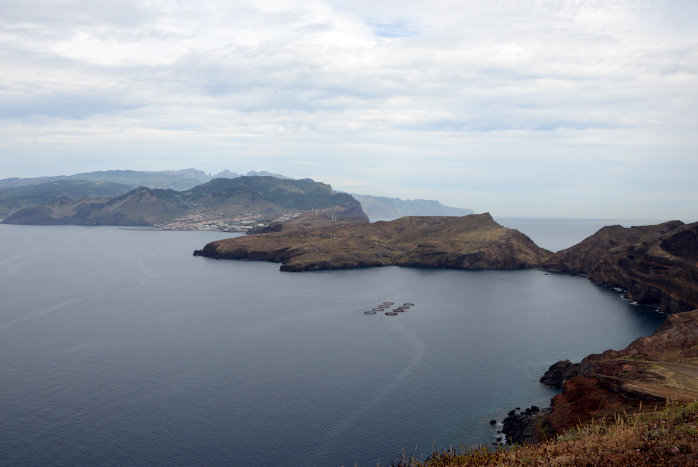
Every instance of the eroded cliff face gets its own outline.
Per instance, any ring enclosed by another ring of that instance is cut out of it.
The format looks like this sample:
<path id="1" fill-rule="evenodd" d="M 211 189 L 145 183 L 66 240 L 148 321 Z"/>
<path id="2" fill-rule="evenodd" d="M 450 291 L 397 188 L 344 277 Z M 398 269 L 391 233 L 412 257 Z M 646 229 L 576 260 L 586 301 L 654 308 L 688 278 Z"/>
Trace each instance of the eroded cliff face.
<path id="1" fill-rule="evenodd" d="M 542 378 L 541 382 L 562 388 L 562 393 L 553 398 L 550 412 L 543 423 L 553 433 L 558 433 L 595 418 L 600 418 L 625 410 L 633 410 L 641 406 L 663 405 L 666 400 L 689 402 L 698 400 L 698 310 L 671 315 L 652 336 L 638 338 L 622 351 L 609 350 L 601 354 L 590 355 L 577 364 L 566 361 L 555 363 Z"/>
<path id="2" fill-rule="evenodd" d="M 368 224 L 334 224 L 305 229 L 292 227 L 283 227 L 282 231 L 263 233 L 213 242 L 193 254 L 214 258 L 260 260 L 282 263 L 281 271 L 299 271 L 397 265 L 405 266 L 467 269 L 518 269 L 535 267 L 552 253 L 534 244 L 527 236 L 515 230 L 505 228 L 495 222 L 489 213 L 459 217 L 422 216 L 401 218 L 393 221 Z"/>
<path id="3" fill-rule="evenodd" d="M 604 227 L 595 234 L 576 245 L 553 255 L 543 264 L 543 268 L 561 272 L 586 275 L 594 282 L 626 289 L 628 297 L 641 303 L 658 306 L 660 311 L 669 314 L 698 308 L 698 223 L 685 225 L 678 220 L 656 225 L 625 228 L 621 226 Z"/>

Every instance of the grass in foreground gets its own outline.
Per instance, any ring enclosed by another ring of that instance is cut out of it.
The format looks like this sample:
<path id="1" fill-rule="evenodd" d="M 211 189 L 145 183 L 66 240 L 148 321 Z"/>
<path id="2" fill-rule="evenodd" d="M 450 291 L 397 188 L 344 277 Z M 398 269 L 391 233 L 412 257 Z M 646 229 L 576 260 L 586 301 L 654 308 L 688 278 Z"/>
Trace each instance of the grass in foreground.
<path id="1" fill-rule="evenodd" d="M 664 410 L 619 416 L 611 423 L 591 423 L 566 432 L 553 439 L 537 444 L 518 446 L 491 451 L 483 447 L 463 451 L 449 450 L 433 453 L 423 462 L 412 459 L 407 459 L 391 464 L 394 466 L 417 467 L 478 466 L 484 465 L 495 466 L 526 465 L 531 466 L 698 466 L 698 403 L 683 405 L 676 403 L 668 403 Z"/>

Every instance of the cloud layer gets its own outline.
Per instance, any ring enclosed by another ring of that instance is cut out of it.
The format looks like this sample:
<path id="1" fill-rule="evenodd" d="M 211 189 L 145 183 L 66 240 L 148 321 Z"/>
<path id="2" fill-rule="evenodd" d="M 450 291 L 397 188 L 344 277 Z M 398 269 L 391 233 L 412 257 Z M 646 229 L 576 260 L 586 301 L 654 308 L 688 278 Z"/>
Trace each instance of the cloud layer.
<path id="1" fill-rule="evenodd" d="M 692 1 L 433 1 L 425 2 L 256 1 L 8 1 L 0 0 L 0 159 L 3 169 L 0 177 L 42 175 L 112 168 L 162 169 L 194 166 L 211 171 L 264 169 L 299 177 L 311 176 L 350 191 L 401 196 L 437 198 L 450 204 L 507 215 L 661 218 L 696 218 L 698 166 L 698 4 Z"/>

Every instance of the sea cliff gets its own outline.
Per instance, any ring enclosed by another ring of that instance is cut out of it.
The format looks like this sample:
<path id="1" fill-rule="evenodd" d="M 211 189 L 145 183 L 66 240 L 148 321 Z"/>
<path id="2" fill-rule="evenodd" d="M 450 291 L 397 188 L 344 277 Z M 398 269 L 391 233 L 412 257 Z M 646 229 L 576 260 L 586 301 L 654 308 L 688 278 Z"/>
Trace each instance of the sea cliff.
<path id="1" fill-rule="evenodd" d="M 669 314 L 698 308 L 698 223 L 686 224 L 679 221 L 670 221 L 663 224 L 625 228 L 619 225 L 606 227 L 574 246 L 553 255 L 540 266 L 545 269 L 574 274 L 583 274 L 594 282 L 627 290 L 627 297 L 644 304 L 657 306 L 661 312 Z"/>
<path id="2" fill-rule="evenodd" d="M 585 275 L 594 282 L 625 289 L 627 297 L 643 304 L 656 305 L 660 311 L 672 315 L 651 336 L 639 338 L 620 351 L 608 350 L 600 354 L 592 354 L 575 364 L 567 360 L 554 363 L 540 379 L 541 383 L 562 389 L 562 393 L 551 400 L 551 408 L 533 416 L 523 417 L 518 414 L 510 414 L 511 433 L 506 433 L 509 441 L 532 441 L 561 433 L 574 427 L 588 423 L 593 419 L 602 420 L 641 410 L 641 406 L 650 407 L 663 406 L 669 401 L 688 403 L 698 400 L 698 223 L 684 224 L 678 220 L 661 224 L 635 227 L 608 226 L 576 245 L 553 255 L 544 262 L 542 267 L 554 271 Z"/>

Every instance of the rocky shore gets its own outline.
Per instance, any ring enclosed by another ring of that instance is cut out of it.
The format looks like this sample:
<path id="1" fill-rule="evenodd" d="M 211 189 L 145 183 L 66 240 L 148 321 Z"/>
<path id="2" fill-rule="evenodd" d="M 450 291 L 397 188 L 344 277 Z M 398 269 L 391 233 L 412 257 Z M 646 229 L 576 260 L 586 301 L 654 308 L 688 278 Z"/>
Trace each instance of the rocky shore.
<path id="1" fill-rule="evenodd" d="M 536 413 L 532 408 L 518 414 L 513 410 L 506 419 L 503 431 L 509 443 L 534 442 L 596 419 L 612 418 L 619 413 L 632 413 L 642 408 L 663 407 L 667 401 L 688 403 L 698 400 L 698 309 L 672 315 L 650 336 L 638 338 L 621 351 L 608 350 L 600 354 L 589 355 L 580 362 L 560 361 L 552 365 L 540 379 L 541 383 L 562 389 L 562 393 L 552 399 L 550 408 Z"/>
<path id="2" fill-rule="evenodd" d="M 566 273 L 585 275 L 596 283 L 626 289 L 626 297 L 640 303 L 657 306 L 660 311 L 671 315 L 652 336 L 639 338 L 621 351 L 608 350 L 600 354 L 593 354 L 576 363 L 566 360 L 554 363 L 540 379 L 541 383 L 562 389 L 562 393 L 553 398 L 549 409 L 537 411 L 510 412 L 506 420 L 504 432 L 509 443 L 534 442 L 590 421 L 612 417 L 622 412 L 631 413 L 645 407 L 663 406 L 668 400 L 683 403 L 698 400 L 698 223 L 686 225 L 679 221 L 672 221 L 663 224 L 626 228 L 619 226 L 605 227 L 579 244 L 550 256 L 540 268 Z"/>

